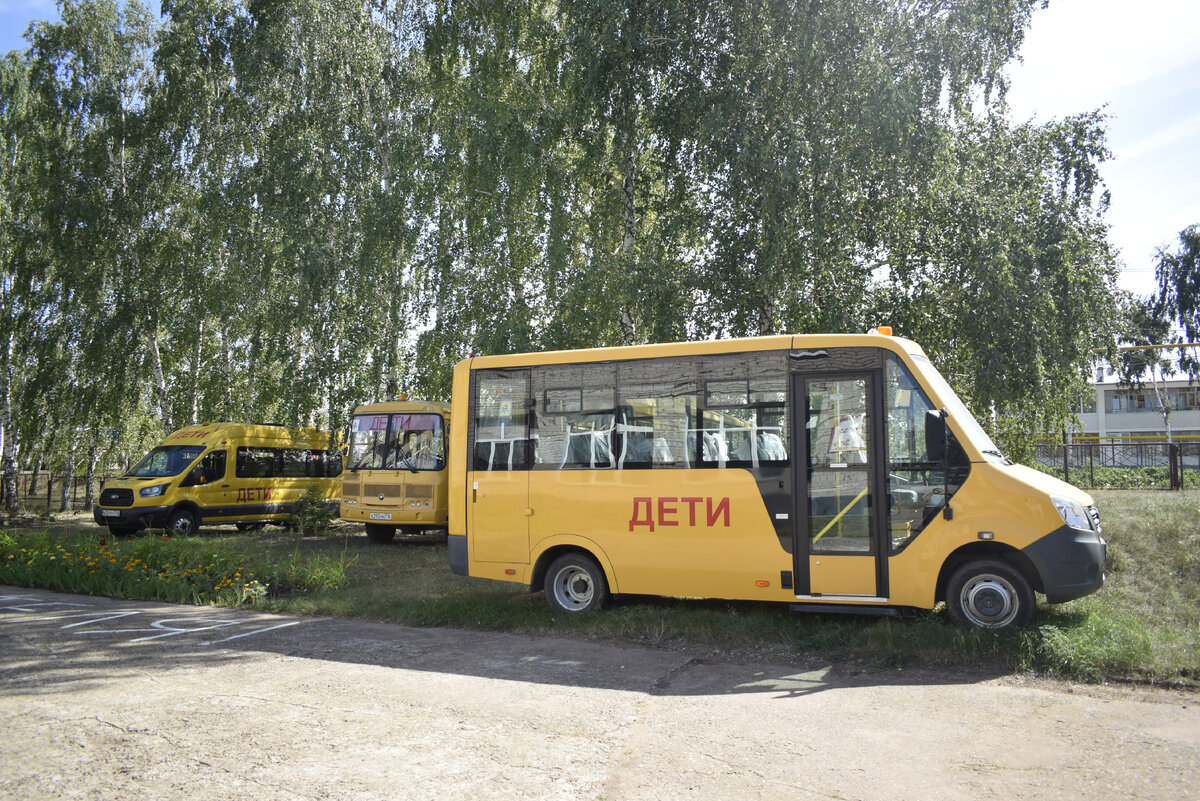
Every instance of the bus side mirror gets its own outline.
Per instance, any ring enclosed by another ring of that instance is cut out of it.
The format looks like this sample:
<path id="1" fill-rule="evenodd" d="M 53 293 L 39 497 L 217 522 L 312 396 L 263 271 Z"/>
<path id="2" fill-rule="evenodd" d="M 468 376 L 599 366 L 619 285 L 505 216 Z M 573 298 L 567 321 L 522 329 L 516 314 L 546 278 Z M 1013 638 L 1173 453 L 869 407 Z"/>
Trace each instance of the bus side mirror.
<path id="1" fill-rule="evenodd" d="M 947 428 L 944 413 L 938 410 L 927 410 L 925 418 L 925 440 L 927 457 L 930 462 L 942 462 L 946 456 Z"/>

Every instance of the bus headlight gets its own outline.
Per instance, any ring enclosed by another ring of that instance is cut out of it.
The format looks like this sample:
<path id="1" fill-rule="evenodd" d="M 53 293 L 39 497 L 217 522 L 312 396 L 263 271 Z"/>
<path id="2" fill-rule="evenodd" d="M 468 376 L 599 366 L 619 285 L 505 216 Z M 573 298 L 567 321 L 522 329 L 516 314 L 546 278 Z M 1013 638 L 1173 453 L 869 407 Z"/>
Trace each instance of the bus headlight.
<path id="1" fill-rule="evenodd" d="M 163 484 L 143 488 L 139 490 L 139 495 L 143 497 L 154 497 L 163 495 L 170 484 Z"/>
<path id="2" fill-rule="evenodd" d="M 1058 496 L 1052 496 L 1051 499 L 1055 507 L 1066 524 L 1073 528 L 1091 530 L 1092 526 L 1088 515 L 1080 504 L 1072 500 Z"/>

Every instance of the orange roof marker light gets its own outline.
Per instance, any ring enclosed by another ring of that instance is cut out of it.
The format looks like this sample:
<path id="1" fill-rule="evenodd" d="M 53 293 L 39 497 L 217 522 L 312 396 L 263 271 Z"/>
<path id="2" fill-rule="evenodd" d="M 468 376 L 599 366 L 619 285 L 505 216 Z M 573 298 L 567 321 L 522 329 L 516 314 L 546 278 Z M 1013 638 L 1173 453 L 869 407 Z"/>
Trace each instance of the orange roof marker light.
<path id="1" fill-rule="evenodd" d="M 893 336 L 893 331 L 891 326 L 877 326 L 873 331 L 877 333 L 884 336 Z"/>

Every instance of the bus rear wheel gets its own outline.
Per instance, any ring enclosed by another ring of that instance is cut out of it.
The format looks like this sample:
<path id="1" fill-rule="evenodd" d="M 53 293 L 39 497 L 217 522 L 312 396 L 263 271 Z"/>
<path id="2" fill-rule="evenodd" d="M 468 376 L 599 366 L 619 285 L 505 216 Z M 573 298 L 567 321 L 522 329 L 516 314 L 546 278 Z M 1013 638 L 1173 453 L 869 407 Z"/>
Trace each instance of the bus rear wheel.
<path id="1" fill-rule="evenodd" d="M 601 608 L 608 599 L 607 581 L 599 565 L 590 557 L 580 553 L 571 553 L 559 557 L 552 562 L 546 575 L 545 584 L 546 599 L 551 609 L 558 612 L 577 613 L 593 611 Z"/>
<path id="2" fill-rule="evenodd" d="M 366 523 L 365 528 L 366 536 L 371 543 L 375 543 L 382 544 L 390 542 L 394 539 L 396 532 L 396 527 L 378 524 Z"/>
<path id="3" fill-rule="evenodd" d="M 950 618 L 961 628 L 1003 629 L 1012 626 L 1025 626 L 1031 621 L 1035 606 L 1034 592 L 1030 584 L 1020 572 L 1009 564 L 996 560 L 977 560 L 965 564 L 954 573 L 947 586 L 946 602 Z"/>

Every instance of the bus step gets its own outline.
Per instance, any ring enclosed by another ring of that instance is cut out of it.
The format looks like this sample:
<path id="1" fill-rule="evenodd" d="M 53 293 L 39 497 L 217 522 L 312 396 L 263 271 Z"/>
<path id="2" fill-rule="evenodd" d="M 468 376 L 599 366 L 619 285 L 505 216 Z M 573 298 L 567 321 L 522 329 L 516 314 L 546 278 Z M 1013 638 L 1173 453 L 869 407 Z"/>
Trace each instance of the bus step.
<path id="1" fill-rule="evenodd" d="M 791 604 L 790 609 L 795 612 L 816 613 L 848 614 L 878 616 L 900 616 L 900 610 L 894 607 L 828 604 Z"/>

